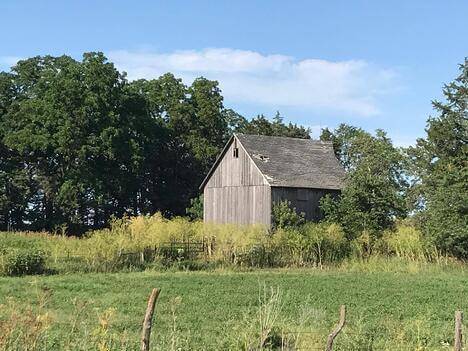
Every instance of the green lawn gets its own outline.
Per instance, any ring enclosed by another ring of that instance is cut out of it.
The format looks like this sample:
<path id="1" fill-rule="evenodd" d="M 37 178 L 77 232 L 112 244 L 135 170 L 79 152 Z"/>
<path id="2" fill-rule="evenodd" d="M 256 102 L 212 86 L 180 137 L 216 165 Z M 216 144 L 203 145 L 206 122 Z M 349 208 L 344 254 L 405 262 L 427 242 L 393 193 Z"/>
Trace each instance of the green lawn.
<path id="1" fill-rule="evenodd" d="M 52 293 L 45 309 L 51 313 L 53 324 L 48 332 L 49 349 L 62 349 L 64 340 L 71 339 L 69 349 L 86 349 L 99 342 L 99 338 L 122 343 L 127 339 L 129 349 L 138 349 L 139 332 L 148 296 L 154 286 L 162 289 L 155 313 L 153 343 L 155 349 L 170 349 L 172 343 L 183 349 L 240 349 L 243 340 L 255 335 L 259 302 L 259 295 L 269 294 L 270 287 L 278 288 L 281 294 L 281 310 L 275 325 L 280 334 L 293 331 L 312 332 L 297 334 L 298 342 L 305 349 L 313 349 L 321 346 L 336 321 L 340 303 L 348 306 L 348 323 L 336 343 L 337 350 L 383 350 L 450 349 L 448 345 L 452 342 L 453 314 L 456 309 L 468 310 L 468 275 L 459 270 L 424 270 L 414 273 L 316 271 L 318 270 L 259 270 L 251 272 L 229 272 L 163 273 L 149 272 L 102 274 L 82 274 L 13 278 L 0 278 L 0 304 L 14 304 L 8 297 L 14 297 L 22 309 L 28 303 L 37 304 L 37 296 L 44 290 Z M 115 308 L 115 314 L 110 320 L 109 331 L 98 329 L 98 315 L 109 308 Z M 75 317 L 78 322 L 73 336 L 69 335 Z"/>

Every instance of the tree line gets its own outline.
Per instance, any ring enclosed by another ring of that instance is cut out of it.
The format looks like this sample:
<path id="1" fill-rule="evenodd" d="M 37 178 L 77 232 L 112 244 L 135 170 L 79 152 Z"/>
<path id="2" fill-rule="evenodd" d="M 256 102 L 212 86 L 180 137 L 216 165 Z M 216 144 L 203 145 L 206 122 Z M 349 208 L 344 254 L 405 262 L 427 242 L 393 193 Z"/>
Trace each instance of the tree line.
<path id="1" fill-rule="evenodd" d="M 77 234 L 107 225 L 112 217 L 160 212 L 168 216 L 185 215 L 190 204 L 189 214 L 196 217 L 198 186 L 227 140 L 235 132 L 305 138 L 310 138 L 310 129 L 294 124 L 286 124 L 279 113 L 270 120 L 262 115 L 249 119 L 224 106 L 222 94 L 217 82 L 201 77 L 188 86 L 169 72 L 156 79 L 128 81 L 102 53 L 85 53 L 80 61 L 67 56 L 39 56 L 20 61 L 8 72 L 0 72 L 0 229 L 62 231 Z M 397 219 L 409 217 L 418 225 L 443 249 L 464 257 L 468 257 L 468 111 L 468 64 L 466 58 L 455 80 L 443 87 L 445 101 L 433 101 L 435 116 L 428 118 L 425 138 L 419 139 L 415 146 L 404 149 L 395 147 L 383 129 L 370 133 L 360 128 L 343 124 L 333 130 L 323 129 L 320 139 L 333 142 L 336 155 L 348 172 L 346 186 L 338 199 L 325 198 L 322 202 L 322 209 L 327 219 L 341 224 L 350 237 L 366 231 L 372 237 L 394 224 Z"/>
<path id="2" fill-rule="evenodd" d="M 50 56 L 36 57 L 20 61 L 8 72 L 0 72 L 0 229 L 61 230 L 76 234 L 106 225 L 111 217 L 152 213 L 160 211 L 169 216 L 184 215 L 190 199 L 198 196 L 198 186 L 220 150 L 233 132 L 264 133 L 309 138 L 309 131 L 304 127 L 283 123 L 279 113 L 272 122 L 260 115 L 249 121 L 232 110 L 225 108 L 218 82 L 199 77 L 189 86 L 169 73 L 152 80 L 140 80 L 129 82 L 102 53 L 85 53 L 82 60 L 78 61 L 68 56 L 54 57 Z"/>

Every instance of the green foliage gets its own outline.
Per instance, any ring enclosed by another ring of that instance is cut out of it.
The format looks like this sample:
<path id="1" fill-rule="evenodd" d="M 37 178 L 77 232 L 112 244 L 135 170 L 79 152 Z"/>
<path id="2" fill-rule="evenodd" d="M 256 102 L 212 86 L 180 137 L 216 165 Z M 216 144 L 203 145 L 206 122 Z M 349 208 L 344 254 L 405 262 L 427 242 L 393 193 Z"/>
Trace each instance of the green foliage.
<path id="1" fill-rule="evenodd" d="M 282 201 L 273 204 L 272 209 L 272 220 L 274 228 L 291 228 L 297 227 L 305 222 L 304 215 L 303 213 L 298 213 L 295 208 L 291 207 L 291 202 L 286 200 Z"/>
<path id="2" fill-rule="evenodd" d="M 343 165 L 348 171 L 344 189 L 338 198 L 327 196 L 321 200 L 321 207 L 328 221 L 341 224 L 349 238 L 354 238 L 364 231 L 368 231 L 373 235 L 377 235 L 383 230 L 392 227 L 396 218 L 404 217 L 407 212 L 405 196 L 408 187 L 407 178 L 405 173 L 406 165 L 406 159 L 401 151 L 394 147 L 391 141 L 383 131 L 378 130 L 374 136 L 358 128 L 342 125 L 331 134 L 325 133 L 325 139 L 331 139 L 337 148 L 336 153 Z"/>
<path id="3" fill-rule="evenodd" d="M 37 274 L 41 274 L 45 272 L 46 253 L 40 249 L 32 248 L 26 249 L 4 249 L 0 254 L 0 275 L 15 276 Z"/>
<path id="4" fill-rule="evenodd" d="M 186 209 L 186 214 L 193 220 L 202 220 L 203 218 L 204 209 L 203 204 L 203 194 L 200 195 L 190 200 L 190 205 L 191 206 Z"/>
<path id="5" fill-rule="evenodd" d="M 418 139 L 416 147 L 410 148 L 408 152 L 412 159 L 415 182 L 413 189 L 413 197 L 415 208 L 421 210 L 420 219 L 424 231 L 436 244 L 439 249 L 462 258 L 468 258 L 468 59 L 465 59 L 464 65 L 460 65 L 460 75 L 452 82 L 444 86 L 443 91 L 446 101 L 442 102 L 436 101 L 432 104 L 439 116 L 429 118 L 426 131 L 427 135 L 425 139 Z"/>
<path id="6" fill-rule="evenodd" d="M 23 192 L 29 205 L 23 208 L 22 223 L 15 223 L 20 229 L 25 220 L 31 223 L 30 228 L 52 230 L 65 226 L 73 233 L 81 233 L 88 225 L 98 227 L 106 224 L 110 214 L 122 215 L 126 212 L 137 207 L 136 196 L 128 196 L 138 191 L 139 174 L 142 170 L 142 162 L 147 142 L 159 128 L 138 106 L 140 97 L 128 91 L 126 80 L 101 53 L 85 53 L 81 63 L 67 56 L 57 57 L 36 57 L 18 62 L 12 70 L 11 80 L 16 96 L 2 116 L 3 143 L 21 162 L 21 167 L 28 172 L 27 184 L 28 192 Z"/>
<path id="7" fill-rule="evenodd" d="M 310 139 L 310 129 L 290 123 L 286 125 L 283 123 L 283 119 L 278 110 L 272 122 L 270 121 L 263 115 L 259 115 L 251 120 L 250 121 L 235 119 L 236 127 L 235 131 L 246 134 L 292 137 L 306 139 Z"/>
<path id="8" fill-rule="evenodd" d="M 322 268 L 326 264 L 331 264 L 339 262 L 348 257 L 349 251 L 349 243 L 346 239 L 343 231 L 340 226 L 335 224 L 319 223 L 307 223 L 299 228 L 291 229 L 280 229 L 274 234 L 276 243 L 280 248 L 281 253 L 279 256 L 283 260 L 283 264 L 301 266 L 314 266 Z"/>

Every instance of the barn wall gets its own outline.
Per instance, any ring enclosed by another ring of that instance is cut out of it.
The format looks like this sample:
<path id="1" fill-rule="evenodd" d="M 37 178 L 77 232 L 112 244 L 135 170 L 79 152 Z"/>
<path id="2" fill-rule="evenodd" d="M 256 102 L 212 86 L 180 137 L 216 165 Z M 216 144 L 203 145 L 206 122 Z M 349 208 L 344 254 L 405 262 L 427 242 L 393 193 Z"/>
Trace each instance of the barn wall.
<path id="1" fill-rule="evenodd" d="M 204 222 L 247 224 L 264 224 L 269 226 L 271 222 L 271 198 L 270 187 L 260 172 L 256 167 L 240 144 L 235 138 L 229 147 L 217 167 L 204 187 Z M 233 157 L 234 149 L 237 145 L 238 149 L 238 157 Z"/>
<path id="2" fill-rule="evenodd" d="M 295 208 L 298 213 L 304 212 L 306 220 L 311 221 L 316 221 L 321 219 L 321 214 L 319 208 L 319 201 L 324 195 L 329 194 L 336 196 L 341 192 L 334 190 L 314 189 L 308 188 L 295 188 L 275 187 L 271 187 L 271 197 L 272 203 L 274 203 L 286 200 L 291 202 L 291 206 Z"/>
<path id="3" fill-rule="evenodd" d="M 204 193 L 204 222 L 223 223 L 250 224 L 264 224 L 269 226 L 271 221 L 271 205 L 270 188 L 267 186 L 229 186 L 231 187 L 205 188 Z"/>

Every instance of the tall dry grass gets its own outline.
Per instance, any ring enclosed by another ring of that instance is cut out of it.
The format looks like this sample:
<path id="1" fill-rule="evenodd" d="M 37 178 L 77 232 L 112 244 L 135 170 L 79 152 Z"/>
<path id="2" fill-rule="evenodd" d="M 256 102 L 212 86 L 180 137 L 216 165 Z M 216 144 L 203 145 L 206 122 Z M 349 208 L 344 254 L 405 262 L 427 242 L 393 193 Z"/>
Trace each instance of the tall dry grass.
<path id="1" fill-rule="evenodd" d="M 61 235 L 48 235 L 44 233 L 0 233 L 0 249 L 14 247 L 19 250 L 39 249 L 49 254 L 48 265 L 59 272 L 68 271 L 113 271 L 125 269 L 142 269 L 153 263 L 157 265 L 162 262 L 164 267 L 181 261 L 192 260 L 191 266 L 205 268 L 206 264 L 215 265 L 249 267 L 323 267 L 336 265 L 370 265 L 373 270 L 381 265 L 382 259 L 395 258 L 407 262 L 425 263 L 430 262 L 442 263 L 453 262 L 451 258 L 441 254 L 430 241 L 426 240 L 421 232 L 414 227 L 403 223 L 397 225 L 395 229 L 386 231 L 377 237 L 367 232 L 360 233 L 355 240 L 349 241 L 339 225 L 327 223 L 308 223 L 294 228 L 280 228 L 273 231 L 263 226 L 255 225 L 242 226 L 225 224 L 208 224 L 179 217 L 168 220 L 158 213 L 152 216 L 142 216 L 119 219 L 112 222 L 110 228 L 90 232 L 83 238 L 68 237 Z M 140 254 L 148 248 L 157 248 L 172 242 L 203 241 L 209 246 L 208 253 L 201 257 L 188 256 L 183 252 L 165 253 L 145 258 L 144 265 L 140 261 Z M 120 253 L 136 252 L 135 259 L 123 261 L 120 257 Z"/>

